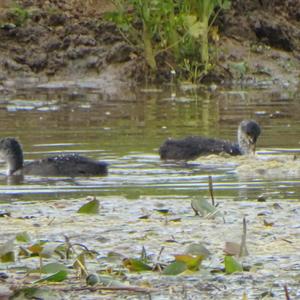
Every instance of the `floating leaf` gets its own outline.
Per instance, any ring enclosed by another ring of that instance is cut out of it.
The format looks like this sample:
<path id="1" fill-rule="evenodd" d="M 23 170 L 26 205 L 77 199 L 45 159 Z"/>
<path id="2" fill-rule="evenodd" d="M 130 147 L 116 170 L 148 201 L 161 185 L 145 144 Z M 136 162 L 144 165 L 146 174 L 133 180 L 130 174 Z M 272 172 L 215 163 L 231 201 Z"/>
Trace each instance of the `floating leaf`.
<path id="1" fill-rule="evenodd" d="M 99 212 L 100 206 L 100 202 L 96 199 L 94 199 L 81 206 L 77 212 L 79 213 L 86 214 L 98 214 Z"/>
<path id="2" fill-rule="evenodd" d="M 125 258 L 124 255 L 113 251 L 109 251 L 111 252 L 108 252 L 106 259 L 109 262 L 119 262 L 123 260 Z"/>
<path id="3" fill-rule="evenodd" d="M 241 264 L 232 256 L 226 255 L 224 261 L 225 267 L 225 271 L 227 274 L 231 274 L 235 272 L 242 272 L 243 270 L 243 268 Z"/>
<path id="4" fill-rule="evenodd" d="M 24 231 L 25 232 L 21 232 L 16 235 L 16 239 L 18 242 L 22 242 L 26 243 L 30 242 L 31 239 L 28 233 Z"/>
<path id="5" fill-rule="evenodd" d="M 239 243 L 231 242 L 225 242 L 225 246 L 223 251 L 224 251 L 226 255 L 230 255 L 237 256 L 240 254 L 240 245 Z"/>
<path id="6" fill-rule="evenodd" d="M 187 254 L 183 255 L 175 255 L 175 258 L 176 262 L 181 262 L 185 263 L 188 269 L 193 271 L 197 271 L 198 270 L 201 263 L 204 257 L 200 255 L 190 255 Z"/>
<path id="7" fill-rule="evenodd" d="M 33 254 L 39 255 L 43 249 L 44 245 L 47 242 L 40 241 L 28 247 L 27 249 Z"/>
<path id="8" fill-rule="evenodd" d="M 204 259 L 211 255 L 210 251 L 203 245 L 200 243 L 194 243 L 192 244 L 191 244 L 186 248 L 185 253 L 186 254 L 197 256 L 202 256 L 203 258 Z"/>
<path id="9" fill-rule="evenodd" d="M 220 213 L 216 208 L 216 207 L 209 203 L 206 199 L 202 198 L 194 198 L 191 203 L 191 205 L 196 214 L 200 214 L 202 216 L 209 216 L 220 215 Z"/>
<path id="10" fill-rule="evenodd" d="M 169 209 L 165 209 L 161 208 L 163 209 L 155 209 L 156 211 L 164 215 L 165 215 L 169 214 L 170 210 Z"/>
<path id="11" fill-rule="evenodd" d="M 51 300 L 62 299 L 62 295 L 60 295 L 58 291 L 49 289 L 50 288 L 42 287 L 30 287 L 28 288 L 24 288 L 14 291 L 14 294 L 9 298 L 12 299 L 44 299 Z"/>
<path id="12" fill-rule="evenodd" d="M 275 224 L 274 223 L 273 221 L 270 221 L 266 219 L 264 219 L 264 226 L 271 227 Z"/>
<path id="13" fill-rule="evenodd" d="M 32 283 L 34 284 L 46 281 L 51 282 L 60 282 L 66 279 L 68 275 L 68 272 L 65 270 L 61 270 L 53 274 L 42 278 Z"/>
<path id="14" fill-rule="evenodd" d="M 176 261 L 174 262 L 173 262 L 167 266 L 165 268 L 162 273 L 164 275 L 176 275 L 180 274 L 184 272 L 188 269 L 187 265 L 184 262 L 180 261 Z"/>
<path id="15" fill-rule="evenodd" d="M 147 215 L 143 215 L 138 218 L 140 219 L 149 219 L 150 215 L 148 213 Z"/>
<path id="16" fill-rule="evenodd" d="M 40 269 L 41 273 L 46 273 L 50 274 L 51 272 L 51 274 L 56 273 L 62 270 L 66 271 L 68 270 L 66 266 L 62 264 L 58 263 L 50 263 L 45 265 Z"/>
<path id="17" fill-rule="evenodd" d="M 131 271 L 137 272 L 144 271 L 148 271 L 153 269 L 148 265 L 146 264 L 141 260 L 137 259 L 124 259 L 123 261 L 123 265 L 128 269 Z"/>
<path id="18" fill-rule="evenodd" d="M 1 262 L 5 263 L 8 262 L 14 262 L 15 260 L 15 255 L 14 251 L 10 251 L 2 255 L 1 256 Z"/>
<path id="19" fill-rule="evenodd" d="M 43 245 L 42 249 L 39 254 L 41 256 L 46 258 L 50 258 L 55 252 L 60 245 L 61 244 L 55 243 L 47 243 Z"/>
<path id="20" fill-rule="evenodd" d="M 15 261 L 14 244 L 14 239 L 11 239 L 4 243 L 5 244 L 0 245 L 0 260 L 3 262 L 13 262 Z"/>
<path id="21" fill-rule="evenodd" d="M 179 217 L 175 218 L 173 218 L 169 219 L 169 222 L 181 222 L 181 218 Z"/>

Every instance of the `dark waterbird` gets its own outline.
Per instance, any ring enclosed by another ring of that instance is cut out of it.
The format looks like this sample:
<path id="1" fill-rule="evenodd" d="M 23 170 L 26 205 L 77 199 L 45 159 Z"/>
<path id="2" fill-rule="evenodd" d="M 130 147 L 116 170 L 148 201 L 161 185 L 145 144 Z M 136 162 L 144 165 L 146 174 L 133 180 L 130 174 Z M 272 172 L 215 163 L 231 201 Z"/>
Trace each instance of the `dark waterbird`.
<path id="1" fill-rule="evenodd" d="M 174 139 L 167 139 L 160 147 L 159 151 L 161 159 L 191 160 L 203 155 L 212 154 L 227 153 L 231 155 L 238 155 L 255 154 L 256 142 L 261 132 L 259 125 L 254 120 L 244 120 L 239 124 L 237 135 L 237 143 L 233 143 L 229 141 L 197 136 L 191 136 L 181 139 L 176 140 Z"/>
<path id="2" fill-rule="evenodd" d="M 24 164 L 23 161 L 23 152 L 20 143 L 14 138 L 7 137 L 0 140 L 0 156 L 7 164 L 7 176 L 18 175 L 26 175 L 49 176 L 66 176 L 70 177 L 85 176 L 95 176 L 106 175 L 108 171 L 107 170 L 108 164 L 105 162 L 96 161 L 76 154 L 58 155 L 40 159 Z"/>

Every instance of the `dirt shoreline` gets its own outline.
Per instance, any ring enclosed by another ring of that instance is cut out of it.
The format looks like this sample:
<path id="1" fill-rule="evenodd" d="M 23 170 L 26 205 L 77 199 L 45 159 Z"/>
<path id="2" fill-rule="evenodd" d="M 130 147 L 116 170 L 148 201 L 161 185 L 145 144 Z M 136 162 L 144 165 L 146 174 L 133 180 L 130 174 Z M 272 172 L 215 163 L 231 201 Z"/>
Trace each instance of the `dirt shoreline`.
<path id="1" fill-rule="evenodd" d="M 142 53 L 125 42 L 116 27 L 102 19 L 103 13 L 113 9 L 108 0 L 93 0 L 85 2 L 78 0 L 50 1 L 29 0 L 17 1 L 28 13 L 28 19 L 20 26 L 15 26 L 20 19 L 11 13 L 11 1 L 7 0 L 2 2 L 1 24 L 0 35 L 1 42 L 0 51 L 0 86 L 5 87 L 17 78 L 26 80 L 30 77 L 39 82 L 43 82 L 67 79 L 73 80 L 85 78 L 102 78 L 104 90 L 112 81 L 121 94 L 123 85 L 140 83 L 147 80 L 148 69 L 143 59 Z M 244 84 L 252 86 L 267 84 L 286 87 L 299 85 L 300 63 L 300 4 L 298 0 L 281 1 L 277 0 L 251 1 L 242 1 L 234 0 L 230 10 L 223 12 L 217 23 L 220 30 L 220 40 L 215 46 L 218 52 L 216 66 L 214 70 L 204 78 L 206 82 L 214 82 L 218 84 Z M 163 61 L 159 65 L 159 82 L 170 80 L 170 68 Z"/>

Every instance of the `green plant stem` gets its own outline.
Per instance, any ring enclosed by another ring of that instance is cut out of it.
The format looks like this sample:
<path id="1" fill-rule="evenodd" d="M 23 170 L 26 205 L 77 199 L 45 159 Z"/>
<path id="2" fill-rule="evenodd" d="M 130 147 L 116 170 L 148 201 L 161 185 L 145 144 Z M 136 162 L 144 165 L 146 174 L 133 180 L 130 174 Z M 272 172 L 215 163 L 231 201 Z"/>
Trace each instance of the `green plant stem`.
<path id="1" fill-rule="evenodd" d="M 146 22 L 143 21 L 143 32 L 142 36 L 144 45 L 144 48 L 145 58 L 148 64 L 153 71 L 157 71 L 157 67 L 154 54 L 151 38 L 151 36 L 147 26 Z"/>

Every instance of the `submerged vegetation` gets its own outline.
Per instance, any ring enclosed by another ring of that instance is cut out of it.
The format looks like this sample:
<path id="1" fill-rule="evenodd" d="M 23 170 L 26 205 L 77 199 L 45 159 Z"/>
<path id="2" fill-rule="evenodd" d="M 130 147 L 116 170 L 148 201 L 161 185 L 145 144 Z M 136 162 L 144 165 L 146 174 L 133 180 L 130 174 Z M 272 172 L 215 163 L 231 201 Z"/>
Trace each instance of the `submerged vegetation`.
<path id="1" fill-rule="evenodd" d="M 218 40 L 217 28 L 213 26 L 215 20 L 221 10 L 230 8 L 230 0 L 192 0 L 178 1 L 168 0 L 164 1 L 150 0 L 145 1 L 139 0 L 113 0 L 116 7 L 116 11 L 107 14 L 107 18 L 117 24 L 122 33 L 124 38 L 133 45 L 142 49 L 146 60 L 152 71 L 157 72 L 157 61 L 162 60 L 169 66 L 170 70 L 178 71 L 181 76 L 195 81 L 198 80 L 209 71 L 214 63 L 213 51 L 213 47 L 209 40 L 214 41 Z"/>

